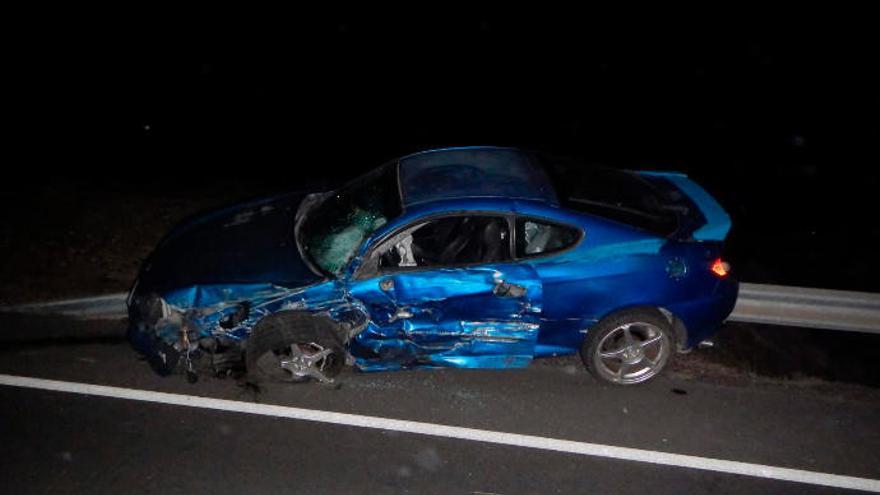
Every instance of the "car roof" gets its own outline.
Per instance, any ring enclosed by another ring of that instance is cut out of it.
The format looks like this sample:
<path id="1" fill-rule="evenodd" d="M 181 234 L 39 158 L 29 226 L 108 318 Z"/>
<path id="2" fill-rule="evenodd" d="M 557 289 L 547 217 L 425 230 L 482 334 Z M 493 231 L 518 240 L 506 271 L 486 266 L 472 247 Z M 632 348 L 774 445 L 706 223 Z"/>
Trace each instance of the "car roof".
<path id="1" fill-rule="evenodd" d="M 399 159 L 399 175 L 401 198 L 404 207 L 419 204 L 443 200 L 473 198 L 494 198 L 527 199 L 558 205 L 556 193 L 543 169 L 536 165 L 528 154 L 518 149 L 507 147 L 477 146 L 436 149 L 408 155 Z"/>

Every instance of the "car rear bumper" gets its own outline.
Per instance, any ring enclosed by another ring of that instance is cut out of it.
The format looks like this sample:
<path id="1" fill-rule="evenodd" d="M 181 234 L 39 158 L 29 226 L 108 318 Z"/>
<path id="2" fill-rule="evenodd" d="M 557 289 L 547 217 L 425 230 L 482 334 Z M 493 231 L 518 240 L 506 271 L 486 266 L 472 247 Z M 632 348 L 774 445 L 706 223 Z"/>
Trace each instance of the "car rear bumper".
<path id="1" fill-rule="evenodd" d="M 719 280 L 715 289 L 711 294 L 701 298 L 693 299 L 672 305 L 667 308 L 684 323 L 687 333 L 686 349 L 692 347 L 712 336 L 731 313 L 736 303 L 740 283 L 731 278 Z"/>

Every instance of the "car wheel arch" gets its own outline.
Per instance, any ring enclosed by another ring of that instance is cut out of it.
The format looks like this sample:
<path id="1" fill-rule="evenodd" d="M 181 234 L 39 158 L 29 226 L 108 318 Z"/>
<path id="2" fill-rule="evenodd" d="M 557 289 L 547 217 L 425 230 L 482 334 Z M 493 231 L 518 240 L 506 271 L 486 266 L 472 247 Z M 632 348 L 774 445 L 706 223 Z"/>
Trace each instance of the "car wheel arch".
<path id="1" fill-rule="evenodd" d="M 663 315 L 670 324 L 676 341 L 676 345 L 678 352 L 686 352 L 688 348 L 688 330 L 683 320 L 676 315 L 669 309 L 661 305 L 643 304 L 633 304 L 615 308 L 609 311 L 595 319 L 597 323 L 602 320 L 628 311 L 644 309 L 653 310 L 657 311 Z"/>
<path id="2" fill-rule="evenodd" d="M 323 346 L 336 348 L 341 355 L 347 356 L 345 348 L 347 326 L 333 319 L 326 313 L 314 313 L 297 309 L 290 309 L 275 312 L 260 318 L 254 326 L 244 345 L 245 367 L 252 378 L 259 376 L 252 372 L 256 369 L 254 365 L 259 355 L 267 350 L 266 341 L 270 342 L 282 340 L 288 342 L 314 342 Z"/>
<path id="3" fill-rule="evenodd" d="M 254 323 L 250 333 L 245 341 L 245 352 L 247 351 L 248 343 L 255 332 L 259 331 L 261 328 L 276 322 L 281 322 L 287 319 L 286 323 L 291 324 L 311 322 L 320 322 L 318 324 L 326 328 L 334 330 L 334 334 L 338 339 L 341 344 L 345 343 L 345 337 L 347 334 L 347 328 L 343 323 L 335 320 L 325 313 L 315 313 L 298 309 L 285 309 L 265 315 Z"/>

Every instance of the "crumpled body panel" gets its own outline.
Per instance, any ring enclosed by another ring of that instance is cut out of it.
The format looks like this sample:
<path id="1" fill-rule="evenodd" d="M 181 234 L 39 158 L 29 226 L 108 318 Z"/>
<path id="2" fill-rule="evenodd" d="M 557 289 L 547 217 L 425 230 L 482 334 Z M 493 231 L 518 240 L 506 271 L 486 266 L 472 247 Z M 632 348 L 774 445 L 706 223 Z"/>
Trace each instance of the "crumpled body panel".
<path id="1" fill-rule="evenodd" d="M 473 268 L 428 270 L 354 282 L 351 287 L 352 296 L 362 302 L 371 315 L 371 321 L 367 328 L 356 337 L 352 350 L 360 367 L 366 370 L 430 366 L 485 367 L 493 368 L 526 366 L 532 359 L 540 325 L 541 289 L 536 273 L 528 267 L 510 264 L 498 264 Z M 498 296 L 497 288 L 502 281 L 523 288 L 525 292 L 517 297 Z"/>
<path id="2" fill-rule="evenodd" d="M 291 310 L 334 313 L 343 312 L 352 306 L 344 302 L 344 294 L 340 286 L 333 282 L 325 282 L 306 288 L 290 289 L 269 284 L 263 284 L 194 286 L 172 291 L 163 296 L 165 317 L 160 319 L 155 326 L 156 335 L 170 342 L 178 338 L 180 326 L 185 322 L 201 337 L 222 337 L 238 340 L 245 339 L 256 324 L 263 318 L 278 311 Z M 237 314 L 244 304 L 247 311 L 237 320 L 223 319 Z"/>

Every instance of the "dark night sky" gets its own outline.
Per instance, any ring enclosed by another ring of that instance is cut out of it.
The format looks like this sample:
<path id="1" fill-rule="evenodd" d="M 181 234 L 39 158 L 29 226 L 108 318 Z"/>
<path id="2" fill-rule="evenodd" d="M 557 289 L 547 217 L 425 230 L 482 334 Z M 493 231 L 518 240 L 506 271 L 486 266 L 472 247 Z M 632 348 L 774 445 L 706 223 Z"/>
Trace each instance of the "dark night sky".
<path id="1" fill-rule="evenodd" d="M 198 16 L 170 24 L 129 16 L 112 23 L 59 22 L 24 34 L 17 43 L 12 137 L 28 151 L 21 157 L 26 184 L 39 185 L 47 176 L 119 188 L 189 188 L 206 181 L 248 180 L 267 190 L 294 189 L 309 181 L 338 181 L 401 154 L 430 147 L 477 144 L 516 145 L 561 152 L 620 167 L 674 169 L 688 172 L 722 200 L 735 219 L 729 251 L 749 280 L 879 290 L 874 252 L 880 233 L 876 221 L 878 113 L 876 37 L 864 22 L 867 13 L 803 16 L 788 12 L 771 18 L 764 12 L 744 12 L 741 19 L 718 13 L 692 12 L 670 21 L 649 15 L 646 21 L 559 12 L 545 15 L 415 15 L 407 19 L 356 15 L 308 17 L 290 14 L 245 19 Z"/>

